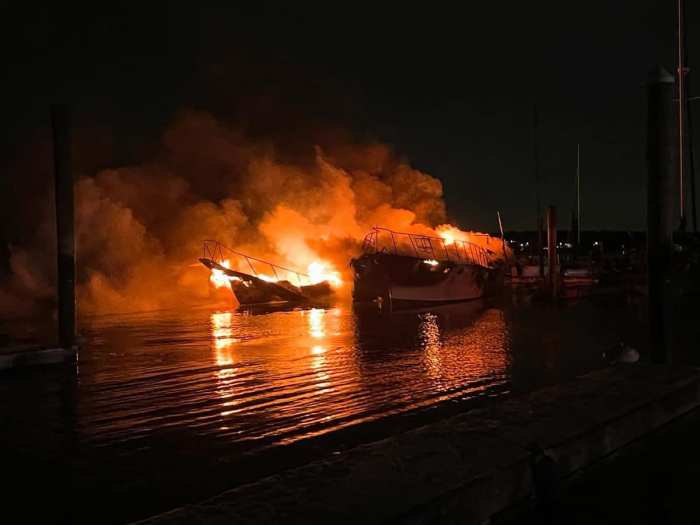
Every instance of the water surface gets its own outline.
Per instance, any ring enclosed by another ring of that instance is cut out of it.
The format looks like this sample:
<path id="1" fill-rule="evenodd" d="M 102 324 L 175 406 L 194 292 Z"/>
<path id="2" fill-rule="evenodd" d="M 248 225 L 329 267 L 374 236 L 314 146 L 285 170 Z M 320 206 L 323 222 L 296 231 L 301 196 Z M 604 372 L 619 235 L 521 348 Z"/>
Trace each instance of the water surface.
<path id="1" fill-rule="evenodd" d="M 321 308 L 251 311 L 205 308 L 100 316 L 84 319 L 81 331 L 85 341 L 76 367 L 6 374 L 1 393 L 19 400 L 0 409 L 8 424 L 6 436 L 17 454 L 12 465 L 20 487 L 27 468 L 55 467 L 56 479 L 38 481 L 30 476 L 24 481 L 31 487 L 51 481 L 60 486 L 67 476 L 69 488 L 95 504 L 121 497 L 124 503 L 103 519 L 117 522 L 140 517 L 211 494 L 265 474 L 329 454 L 367 440 L 376 439 L 484 402 L 497 402 L 501 396 L 558 381 L 603 365 L 602 353 L 626 334 L 633 338 L 635 321 L 623 305 L 583 303 L 563 307 L 472 303 L 392 314 L 358 310 L 344 303 Z M 71 521 L 91 521 L 91 507 L 71 506 L 59 499 L 60 515 Z"/>

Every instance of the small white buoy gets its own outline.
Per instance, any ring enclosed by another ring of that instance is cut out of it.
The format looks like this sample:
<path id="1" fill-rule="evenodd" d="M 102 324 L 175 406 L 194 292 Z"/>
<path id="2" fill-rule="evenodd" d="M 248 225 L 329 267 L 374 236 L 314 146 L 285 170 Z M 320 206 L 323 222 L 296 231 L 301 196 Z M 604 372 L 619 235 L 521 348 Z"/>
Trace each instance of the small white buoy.
<path id="1" fill-rule="evenodd" d="M 625 344 L 624 342 L 620 341 L 614 346 L 603 352 L 603 359 L 612 365 L 619 363 L 635 363 L 639 361 L 640 355 L 637 350 Z"/>
<path id="2" fill-rule="evenodd" d="M 640 356 L 639 352 L 635 349 L 626 345 L 622 349 L 618 358 L 617 361 L 621 363 L 635 363 L 639 360 Z"/>

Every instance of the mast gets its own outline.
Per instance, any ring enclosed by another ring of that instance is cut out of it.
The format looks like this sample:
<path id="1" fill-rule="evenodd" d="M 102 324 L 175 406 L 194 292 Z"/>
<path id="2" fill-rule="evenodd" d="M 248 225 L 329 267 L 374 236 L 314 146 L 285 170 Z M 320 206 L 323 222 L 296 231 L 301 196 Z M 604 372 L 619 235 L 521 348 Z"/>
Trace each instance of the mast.
<path id="1" fill-rule="evenodd" d="M 580 246 L 581 242 L 581 205 L 580 182 L 580 142 L 577 146 L 577 168 L 576 175 L 577 197 L 577 217 L 576 221 L 577 227 L 577 245 Z"/>
<path id="2" fill-rule="evenodd" d="M 693 232 L 697 234 L 697 216 L 696 201 L 695 178 L 695 167 L 693 134 L 692 113 L 690 105 L 690 97 L 685 97 L 688 101 L 686 107 L 687 111 L 686 116 L 688 145 L 688 176 L 689 182 L 690 204 L 692 219 Z M 690 88 L 689 80 L 686 84 L 688 92 Z"/>
<path id="3" fill-rule="evenodd" d="M 688 160 L 686 180 L 688 178 L 690 198 L 689 211 L 692 215 L 692 222 L 693 232 L 697 233 L 697 216 L 696 201 L 695 178 L 695 160 L 694 150 L 692 109 L 689 101 L 699 98 L 697 97 L 691 97 L 687 94 L 691 92 L 690 79 L 688 75 L 690 68 L 684 67 L 684 84 L 683 84 L 685 96 L 685 135 L 687 146 L 687 162 Z M 689 62 L 687 39 L 687 32 L 685 29 L 685 4 L 680 12 L 682 21 L 682 36 L 681 43 L 684 62 L 684 66 Z"/>
<path id="4" fill-rule="evenodd" d="M 678 20 L 677 37 L 677 72 L 678 94 L 678 167 L 680 199 L 680 230 L 684 232 L 686 223 L 685 196 L 685 175 L 684 171 L 685 157 L 685 112 L 687 105 L 687 96 L 684 86 L 684 81 L 686 72 L 684 56 L 684 9 L 683 0 L 677 0 L 677 16 Z"/>
<path id="5" fill-rule="evenodd" d="M 500 213 L 500 211 L 497 211 L 497 215 L 499 227 L 502 243 L 503 254 L 504 258 L 504 262 L 507 262 L 507 256 L 506 243 L 504 235 L 504 231 Z"/>
<path id="6" fill-rule="evenodd" d="M 540 276 L 544 277 L 544 260 L 542 252 L 543 250 L 543 233 L 542 228 L 543 226 L 541 210 L 540 183 L 540 179 L 538 165 L 538 148 L 537 137 L 538 117 L 536 103 L 533 107 L 533 165 L 535 184 L 537 232 L 537 243 L 538 257 L 540 272 Z"/>

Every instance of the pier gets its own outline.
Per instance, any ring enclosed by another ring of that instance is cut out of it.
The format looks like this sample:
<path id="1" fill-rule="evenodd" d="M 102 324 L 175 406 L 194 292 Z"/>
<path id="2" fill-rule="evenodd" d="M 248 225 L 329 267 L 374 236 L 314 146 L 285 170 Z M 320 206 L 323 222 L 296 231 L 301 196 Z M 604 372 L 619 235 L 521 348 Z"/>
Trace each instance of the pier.
<path id="1" fill-rule="evenodd" d="M 495 406 L 476 410 L 375 443 L 367 444 L 332 457 L 272 476 L 209 499 L 139 522 L 143 525 L 191 523 L 355 523 L 360 515 L 366 523 L 485 523 L 522 505 L 550 505 L 564 484 L 607 458 L 700 406 L 700 371 L 695 368 L 641 365 L 623 366 L 589 374 L 568 383 L 507 400 Z"/>

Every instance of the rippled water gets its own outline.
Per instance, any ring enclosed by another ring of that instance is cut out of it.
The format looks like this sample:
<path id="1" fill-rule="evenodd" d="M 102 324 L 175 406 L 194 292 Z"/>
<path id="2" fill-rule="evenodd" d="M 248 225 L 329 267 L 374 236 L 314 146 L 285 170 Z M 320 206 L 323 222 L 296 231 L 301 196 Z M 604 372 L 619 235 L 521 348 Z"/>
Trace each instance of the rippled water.
<path id="1" fill-rule="evenodd" d="M 81 332 L 85 339 L 76 368 L 17 374 L 2 383 L 2 394 L 22 401 L 0 407 L 2 418 L 12 421 L 5 436 L 22 459 L 63 465 L 72 475 L 75 489 L 107 502 L 121 492 L 129 503 L 114 513 L 113 521 L 138 517 L 220 490 L 247 479 L 323 455 L 339 447 L 406 429 L 405 419 L 421 413 L 420 422 L 464 409 L 470 402 L 493 402 L 513 390 L 525 390 L 603 365 L 602 351 L 618 340 L 630 320 L 621 306 L 584 303 L 562 308 L 525 305 L 472 303 L 382 316 L 375 311 L 360 312 L 347 303 L 324 308 L 248 312 L 203 308 L 84 318 Z M 69 509 L 70 521 L 89 519 Z M 349 436 L 348 431 L 369 428 L 373 430 Z M 265 452 L 274 450 L 295 450 L 289 453 Z"/>
<path id="2" fill-rule="evenodd" d="M 502 390 L 506 383 L 511 343 L 504 311 L 476 304 L 388 316 L 355 313 L 350 305 L 253 314 L 244 312 L 199 310 L 150 313 L 92 319 L 83 329 L 87 342 L 80 361 L 81 389 L 85 399 L 80 418 L 82 430 L 91 441 L 138 440 L 169 426 L 184 426 L 221 440 L 289 442 L 365 421 L 451 399 L 469 397 Z"/>
<path id="3" fill-rule="evenodd" d="M 614 342 L 613 333 L 595 319 L 605 316 L 583 306 L 564 311 L 527 308 L 516 309 L 471 303 L 381 316 L 374 311 L 357 311 L 348 303 L 325 308 L 256 312 L 202 309 L 145 313 L 93 318 L 82 328 L 86 340 L 79 366 L 81 399 L 80 426 L 86 437 L 96 441 L 137 440 L 168 427 L 187 427 L 220 440 L 257 441 L 286 443 L 350 425 L 445 401 L 502 393 L 509 390 L 511 377 L 518 372 L 517 361 L 523 361 L 525 370 L 554 351 L 567 352 L 568 363 L 545 361 L 542 370 L 525 375 L 525 383 L 544 378 L 563 369 L 590 368 L 600 361 L 601 350 Z"/>

